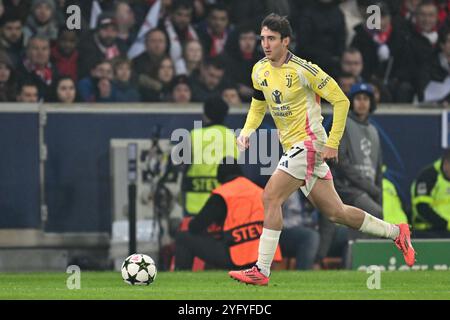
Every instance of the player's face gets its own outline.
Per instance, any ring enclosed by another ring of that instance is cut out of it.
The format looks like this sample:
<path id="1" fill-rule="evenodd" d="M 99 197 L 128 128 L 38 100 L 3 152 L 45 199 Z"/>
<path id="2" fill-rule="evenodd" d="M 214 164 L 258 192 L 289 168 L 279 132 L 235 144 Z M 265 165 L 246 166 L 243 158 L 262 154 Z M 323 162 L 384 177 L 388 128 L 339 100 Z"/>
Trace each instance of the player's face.
<path id="1" fill-rule="evenodd" d="M 357 116 L 362 117 L 366 117 L 369 115 L 370 109 L 370 98 L 367 94 L 363 93 L 359 93 L 358 95 L 357 93 L 353 100 L 353 111 Z"/>
<path id="2" fill-rule="evenodd" d="M 281 33 L 272 31 L 266 26 L 262 28 L 260 36 L 261 36 L 261 44 L 265 54 L 268 59 L 272 61 L 278 61 L 284 57 L 288 49 L 289 42 L 289 38 L 281 39 Z"/>

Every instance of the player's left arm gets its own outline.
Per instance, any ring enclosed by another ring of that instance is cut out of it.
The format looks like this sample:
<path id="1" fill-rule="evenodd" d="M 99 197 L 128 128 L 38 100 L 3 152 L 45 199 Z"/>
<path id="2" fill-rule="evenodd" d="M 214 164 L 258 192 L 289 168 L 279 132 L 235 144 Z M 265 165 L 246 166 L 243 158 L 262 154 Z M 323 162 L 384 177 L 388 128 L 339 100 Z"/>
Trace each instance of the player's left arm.
<path id="1" fill-rule="evenodd" d="M 306 69 L 304 67 L 301 73 L 306 84 L 308 86 L 317 94 L 322 98 L 328 101 L 333 107 L 333 118 L 332 127 L 326 144 L 322 154 L 323 159 L 337 159 L 339 143 L 343 135 L 350 103 L 348 99 L 335 80 L 316 65 L 312 64 L 308 64 Z"/>

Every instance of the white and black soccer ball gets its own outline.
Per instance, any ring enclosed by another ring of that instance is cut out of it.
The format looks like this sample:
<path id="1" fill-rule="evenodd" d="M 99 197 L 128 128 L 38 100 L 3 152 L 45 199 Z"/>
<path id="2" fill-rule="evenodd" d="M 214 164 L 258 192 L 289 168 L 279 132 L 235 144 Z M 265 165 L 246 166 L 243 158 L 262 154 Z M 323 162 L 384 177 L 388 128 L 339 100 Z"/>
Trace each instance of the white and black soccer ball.
<path id="1" fill-rule="evenodd" d="M 123 278 L 125 282 L 131 285 L 148 285 L 152 283 L 156 278 L 157 272 L 156 266 L 153 259 L 147 255 L 143 254 L 133 254 L 126 258 L 123 263 L 121 269 L 122 278 Z"/>

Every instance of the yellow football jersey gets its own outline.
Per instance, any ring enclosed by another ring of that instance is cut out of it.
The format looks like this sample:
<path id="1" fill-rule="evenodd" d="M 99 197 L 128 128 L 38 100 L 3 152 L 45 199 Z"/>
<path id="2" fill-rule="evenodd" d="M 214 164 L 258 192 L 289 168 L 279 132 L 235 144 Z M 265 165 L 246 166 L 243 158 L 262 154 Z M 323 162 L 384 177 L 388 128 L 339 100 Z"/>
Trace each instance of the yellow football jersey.
<path id="1" fill-rule="evenodd" d="M 345 128 L 346 119 L 349 107 L 349 100 L 339 87 L 335 80 L 327 74 L 316 65 L 306 61 L 289 52 L 283 66 L 273 67 L 267 58 L 263 58 L 254 65 L 252 72 L 252 80 L 255 91 L 243 130 L 240 134 L 248 136 L 260 126 L 266 111 L 267 105 L 280 134 L 280 140 L 284 150 L 288 149 L 297 142 L 308 140 L 337 149 Z M 322 125 L 321 107 L 320 102 L 322 97 L 332 104 L 334 108 L 333 123 L 329 139 Z"/>

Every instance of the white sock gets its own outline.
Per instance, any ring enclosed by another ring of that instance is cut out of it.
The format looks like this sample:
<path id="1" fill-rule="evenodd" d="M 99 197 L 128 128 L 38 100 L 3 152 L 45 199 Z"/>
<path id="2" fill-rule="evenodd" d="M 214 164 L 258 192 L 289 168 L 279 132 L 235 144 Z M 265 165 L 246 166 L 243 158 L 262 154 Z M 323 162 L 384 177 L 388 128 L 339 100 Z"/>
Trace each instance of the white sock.
<path id="1" fill-rule="evenodd" d="M 263 228 L 263 231 L 260 238 L 258 254 L 258 260 L 256 264 L 257 266 L 264 275 L 268 277 L 270 274 L 270 270 L 271 266 L 278 244 L 281 231 Z"/>
<path id="2" fill-rule="evenodd" d="M 365 215 L 363 223 L 359 230 L 360 231 L 372 235 L 379 237 L 388 238 L 394 240 L 398 237 L 400 229 L 396 225 L 388 223 L 375 217 L 371 215 L 366 212 L 364 212 Z"/>

